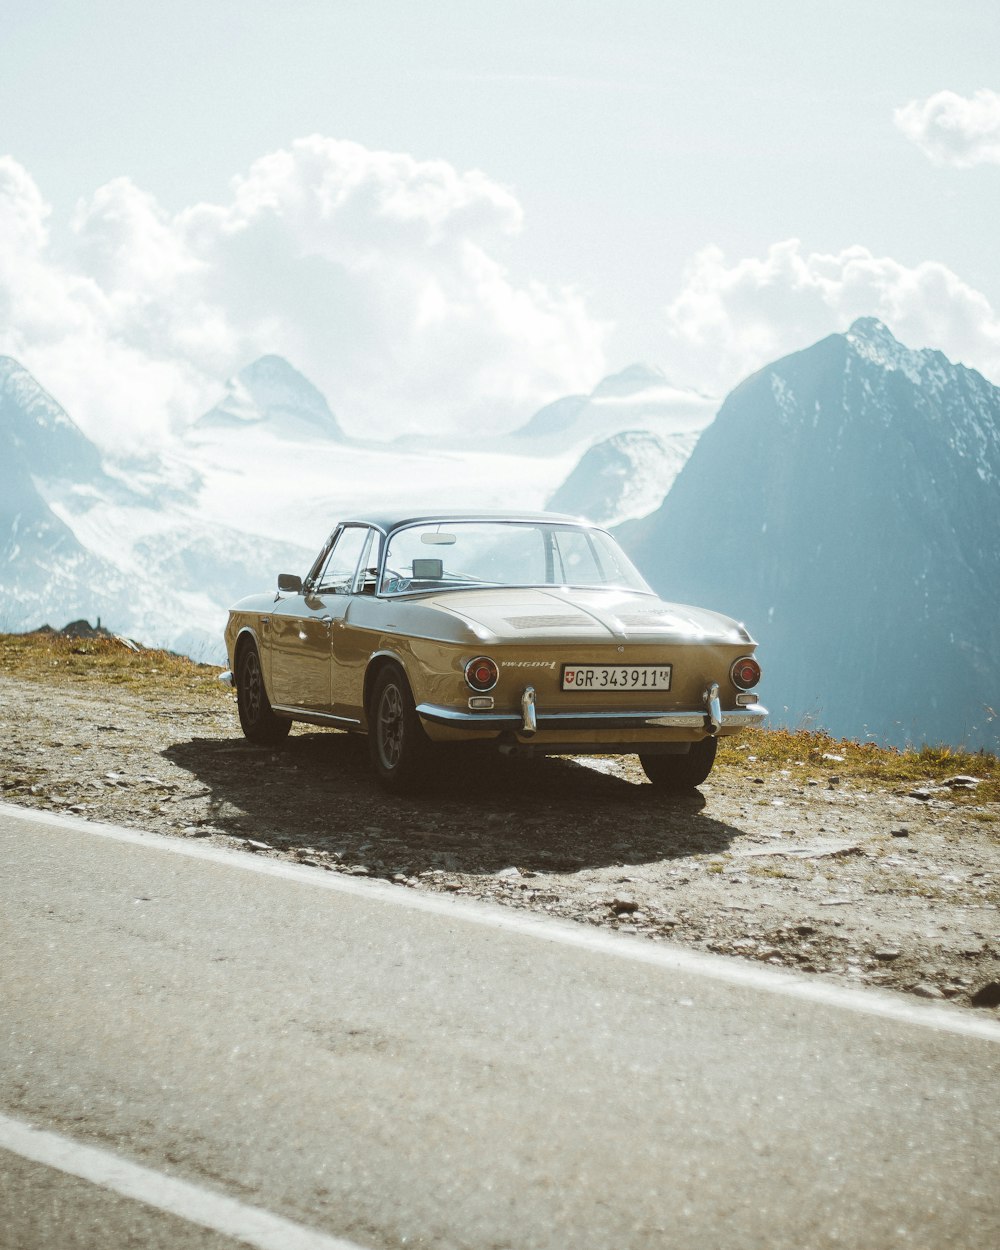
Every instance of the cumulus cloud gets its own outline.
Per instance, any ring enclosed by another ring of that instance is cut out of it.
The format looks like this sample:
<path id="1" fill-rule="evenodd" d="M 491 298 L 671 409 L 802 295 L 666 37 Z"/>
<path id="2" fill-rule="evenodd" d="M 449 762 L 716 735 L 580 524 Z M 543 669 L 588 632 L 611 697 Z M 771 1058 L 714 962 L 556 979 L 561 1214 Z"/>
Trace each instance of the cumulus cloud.
<path id="1" fill-rule="evenodd" d="M 804 348 L 825 335 L 845 330 L 857 316 L 878 316 L 907 346 L 939 348 L 951 358 L 972 365 L 996 382 L 1000 380 L 1000 319 L 985 297 L 940 263 L 928 261 L 910 268 L 888 257 L 878 257 L 862 246 L 852 246 L 835 254 L 805 253 L 797 239 L 775 243 L 763 258 L 745 258 L 729 264 L 720 249 L 711 246 L 697 255 L 686 273 L 682 291 L 667 309 L 668 336 L 674 359 L 668 369 L 673 377 L 722 394 L 751 372 L 786 353 Z"/>
<path id="2" fill-rule="evenodd" d="M 1000 164 L 1000 93 L 982 88 L 969 99 L 947 90 L 941 91 L 922 101 L 914 100 L 894 111 L 895 125 L 936 164 L 965 168 L 984 163 Z"/>
<path id="3" fill-rule="evenodd" d="M 172 215 L 128 178 L 117 178 L 78 204 L 58 249 L 49 241 L 49 208 L 27 171 L 7 156 L 0 165 L 0 350 L 21 359 L 93 435 L 135 443 L 196 417 L 216 400 L 225 377 L 264 353 L 283 354 L 324 391 L 347 429 L 387 437 L 405 430 L 501 429 L 528 418 L 537 406 L 564 393 L 588 388 L 603 374 L 605 327 L 591 316 L 580 293 L 512 279 L 501 258 L 522 225 L 522 211 L 514 193 L 480 173 L 314 135 L 263 157 L 234 181 L 226 203 L 192 205 Z"/>

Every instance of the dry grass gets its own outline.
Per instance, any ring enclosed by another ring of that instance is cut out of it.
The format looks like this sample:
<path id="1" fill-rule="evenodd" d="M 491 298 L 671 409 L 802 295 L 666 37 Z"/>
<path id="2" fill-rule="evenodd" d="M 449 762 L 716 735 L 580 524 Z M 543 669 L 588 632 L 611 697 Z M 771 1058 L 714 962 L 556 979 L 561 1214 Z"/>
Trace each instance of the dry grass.
<path id="1" fill-rule="evenodd" d="M 954 800 L 973 804 L 1000 801 L 1000 758 L 984 752 L 971 753 L 947 747 L 924 747 L 918 750 L 903 750 L 836 738 L 819 731 L 772 729 L 755 729 L 721 742 L 718 767 L 747 777 L 785 771 L 803 780 L 835 776 L 873 788 L 890 790 L 937 784 L 954 775 L 972 775 L 982 782 L 973 792 L 953 791 Z M 216 704 L 232 697 L 216 678 L 220 670 L 169 652 L 143 649 L 136 653 L 114 638 L 72 639 L 53 634 L 0 635 L 0 674 L 58 685 L 104 684 Z"/>
<path id="2" fill-rule="evenodd" d="M 112 687 L 133 688 L 138 692 L 180 695 L 188 700 L 217 703 L 227 697 L 226 690 L 217 679 L 219 669 L 166 651 L 141 649 L 137 653 L 115 638 L 73 639 L 54 634 L 16 635 L 0 634 L 0 674 L 61 686 L 105 684 Z"/>
<path id="3" fill-rule="evenodd" d="M 772 729 L 754 729 L 720 744 L 719 763 L 749 776 L 784 770 L 803 779 L 837 776 L 843 781 L 855 781 L 873 788 L 894 789 L 937 784 L 957 775 L 977 777 L 981 783 L 974 791 L 952 791 L 955 800 L 981 803 L 1000 800 L 1000 758 L 985 752 L 968 752 L 943 746 L 904 750 L 836 738 L 819 731 Z"/>

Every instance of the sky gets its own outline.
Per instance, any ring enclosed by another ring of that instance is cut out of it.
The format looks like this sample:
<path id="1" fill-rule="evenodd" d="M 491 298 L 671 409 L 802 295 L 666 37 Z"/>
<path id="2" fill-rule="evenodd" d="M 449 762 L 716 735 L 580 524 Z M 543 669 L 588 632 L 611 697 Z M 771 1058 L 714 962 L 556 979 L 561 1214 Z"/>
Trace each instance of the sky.
<path id="1" fill-rule="evenodd" d="M 641 360 L 659 366 L 673 382 L 721 397 L 753 369 L 868 315 L 880 316 L 909 347 L 934 347 L 1000 381 L 1000 6 L 993 0 L 837 0 L 686 0 L 482 0 L 466 5 L 436 0 L 178 0 L 152 7 L 125 0 L 0 0 L 0 350 L 28 366 L 88 433 L 109 444 L 147 444 L 181 428 L 219 399 L 225 379 L 264 352 L 279 352 L 321 388 L 348 433 L 388 438 L 405 431 L 494 433 L 521 425 L 542 405 Z"/>

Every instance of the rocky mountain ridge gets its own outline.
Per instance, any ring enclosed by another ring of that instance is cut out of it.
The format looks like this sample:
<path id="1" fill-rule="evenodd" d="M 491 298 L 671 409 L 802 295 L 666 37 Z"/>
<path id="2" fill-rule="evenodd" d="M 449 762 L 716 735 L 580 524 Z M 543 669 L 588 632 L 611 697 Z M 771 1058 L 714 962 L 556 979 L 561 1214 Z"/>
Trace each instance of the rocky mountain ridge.
<path id="1" fill-rule="evenodd" d="M 765 697 L 780 722 L 816 723 L 839 735 L 895 742 L 941 741 L 996 750 L 1000 742 L 1000 459 L 1000 388 L 936 351 L 906 349 L 879 321 L 861 318 L 849 329 L 761 369 L 731 393 L 655 515 L 624 526 L 620 536 L 659 592 L 671 598 L 706 604 L 744 619 L 761 644 Z"/>

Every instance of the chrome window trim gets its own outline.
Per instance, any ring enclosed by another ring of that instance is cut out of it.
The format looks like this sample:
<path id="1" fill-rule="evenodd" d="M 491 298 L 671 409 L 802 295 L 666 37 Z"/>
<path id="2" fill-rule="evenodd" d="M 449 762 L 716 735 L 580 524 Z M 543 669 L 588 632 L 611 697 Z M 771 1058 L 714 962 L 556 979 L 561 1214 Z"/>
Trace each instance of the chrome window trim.
<path id="1" fill-rule="evenodd" d="M 357 594 L 363 568 L 371 547 L 371 536 L 375 528 L 366 522 L 347 521 L 338 524 L 311 569 L 302 589 L 302 594 L 315 594 L 317 586 L 322 583 L 322 578 L 330 558 L 347 530 L 354 529 L 366 531 L 367 535 L 356 560 L 355 568 L 348 589 L 338 591 L 332 590 L 323 593 L 342 595 Z"/>

